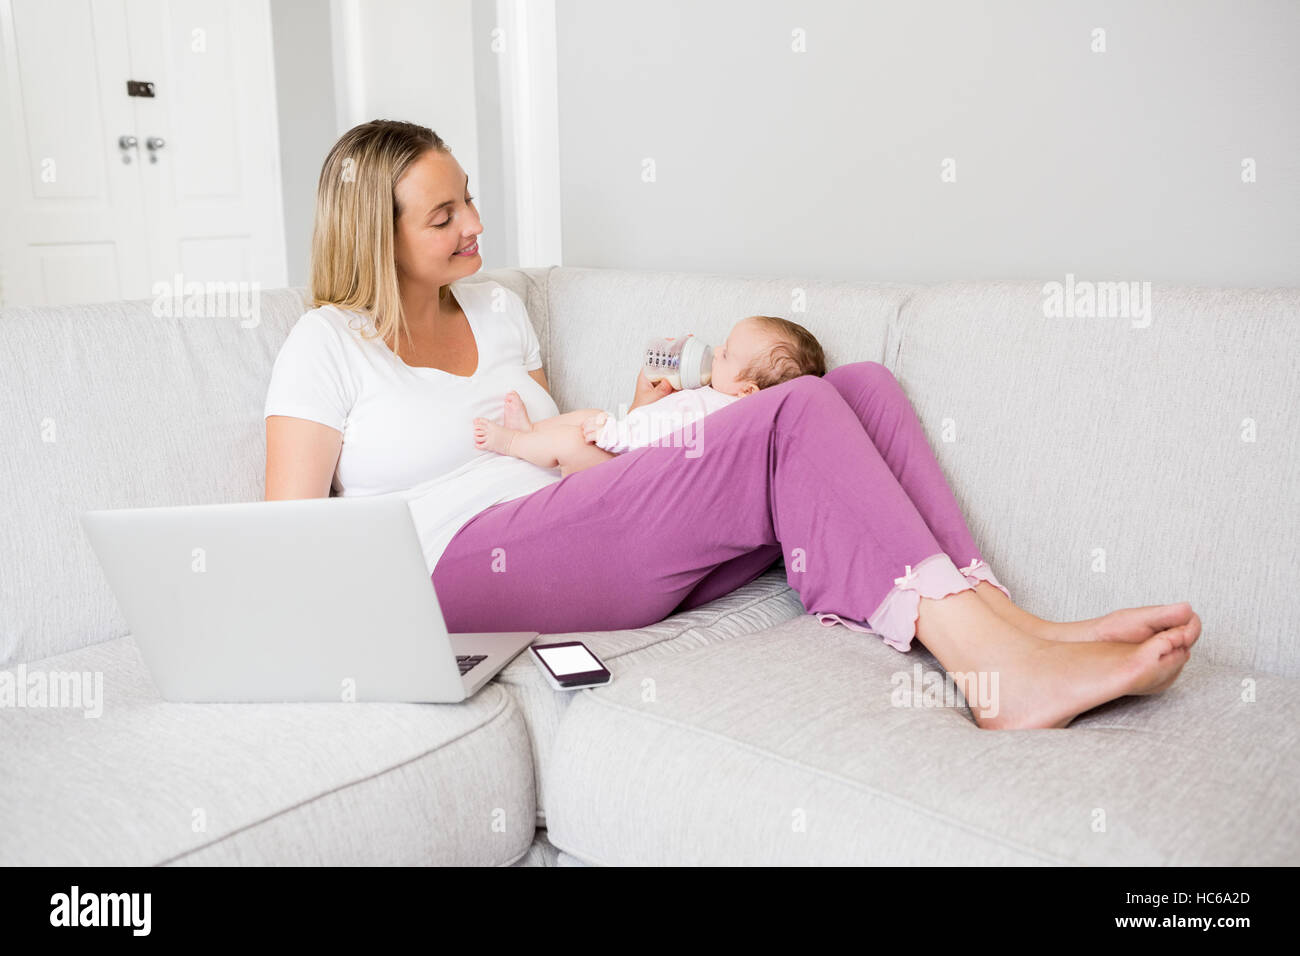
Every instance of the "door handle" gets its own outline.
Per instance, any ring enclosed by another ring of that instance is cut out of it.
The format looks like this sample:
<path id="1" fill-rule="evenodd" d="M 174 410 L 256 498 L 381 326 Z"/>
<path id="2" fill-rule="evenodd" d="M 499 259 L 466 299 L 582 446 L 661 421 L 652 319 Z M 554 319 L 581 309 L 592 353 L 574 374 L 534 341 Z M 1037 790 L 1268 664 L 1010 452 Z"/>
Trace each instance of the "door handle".
<path id="1" fill-rule="evenodd" d="M 127 135 L 120 135 L 118 141 L 118 146 L 122 153 L 122 162 L 128 165 L 131 161 L 131 157 L 130 150 L 135 149 L 139 143 L 135 136 Z"/>
<path id="2" fill-rule="evenodd" d="M 148 137 L 145 144 L 149 152 L 149 159 L 151 163 L 158 163 L 157 155 L 159 150 L 163 149 L 166 144 L 164 139 L 160 137 Z"/>

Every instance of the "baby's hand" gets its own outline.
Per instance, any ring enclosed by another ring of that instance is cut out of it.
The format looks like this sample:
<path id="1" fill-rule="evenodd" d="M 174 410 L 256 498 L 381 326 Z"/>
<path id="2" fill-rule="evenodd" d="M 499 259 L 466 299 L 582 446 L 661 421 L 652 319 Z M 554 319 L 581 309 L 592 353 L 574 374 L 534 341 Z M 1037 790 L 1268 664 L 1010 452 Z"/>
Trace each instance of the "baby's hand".
<path id="1" fill-rule="evenodd" d="M 590 443 L 594 443 L 601 430 L 608 418 L 606 413 L 603 412 L 589 417 L 583 422 L 583 432 L 585 440 Z"/>

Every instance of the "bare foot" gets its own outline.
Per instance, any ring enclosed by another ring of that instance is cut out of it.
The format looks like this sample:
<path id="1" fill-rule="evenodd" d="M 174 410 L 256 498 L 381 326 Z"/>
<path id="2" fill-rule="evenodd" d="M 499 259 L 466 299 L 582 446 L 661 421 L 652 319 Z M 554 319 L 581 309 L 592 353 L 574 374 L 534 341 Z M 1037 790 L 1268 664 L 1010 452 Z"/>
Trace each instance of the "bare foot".
<path id="1" fill-rule="evenodd" d="M 1107 641 L 1129 643 L 1139 643 L 1164 630 L 1186 624 L 1192 624 L 1191 633 L 1185 643 L 1189 648 L 1201 634 L 1201 623 L 1188 602 L 1123 609 L 1095 618 L 1069 622 L 1056 622 L 1040 618 L 1015 605 L 1001 590 L 984 580 L 975 584 L 975 593 L 998 615 L 1025 633 L 1042 639 L 1065 642 Z"/>
<path id="2" fill-rule="evenodd" d="M 916 635 L 965 693 L 977 726 L 992 729 L 1063 728 L 1082 713 L 1121 696 L 1159 693 L 1170 686 L 1189 658 L 1191 645 L 1200 631 L 1197 619 L 1166 629 L 1139 642 L 1098 640 L 1076 641 L 1051 640 L 1032 634 L 1029 628 L 1037 620 L 1024 613 L 1025 628 L 1002 617 L 975 592 L 962 591 L 937 600 L 922 598 L 918 610 Z M 1016 609 L 1007 601 L 1009 612 Z"/>
<path id="3" fill-rule="evenodd" d="M 1183 626 L 1155 635 L 1140 643 L 1100 641 L 1087 642 L 1039 641 L 1033 644 L 1013 644 L 997 655 L 1003 659 L 991 672 L 996 675 L 995 692 L 985 700 L 977 699 L 971 708 L 976 724 L 983 729 L 1063 728 L 1082 713 L 1121 696 L 1156 694 L 1170 687 L 1189 658 Z"/>
<path id="4" fill-rule="evenodd" d="M 505 428 L 521 432 L 530 432 L 533 426 L 522 400 L 516 391 L 510 390 L 505 397 L 505 409 L 503 417 L 503 424 Z"/>
<path id="5" fill-rule="evenodd" d="M 1070 642 L 1087 641 L 1106 641 L 1140 643 L 1169 628 L 1190 625 L 1191 632 L 1185 646 L 1190 647 L 1200 637 L 1201 621 L 1188 602 L 1120 609 L 1096 618 L 1072 622 L 1060 622 L 1044 621 L 1037 631 L 1037 635 L 1051 640 Z"/>
<path id="6" fill-rule="evenodd" d="M 512 442 L 517 430 L 492 422 L 484 418 L 477 417 L 473 419 L 475 447 L 484 450 L 504 455 L 509 455 Z"/>

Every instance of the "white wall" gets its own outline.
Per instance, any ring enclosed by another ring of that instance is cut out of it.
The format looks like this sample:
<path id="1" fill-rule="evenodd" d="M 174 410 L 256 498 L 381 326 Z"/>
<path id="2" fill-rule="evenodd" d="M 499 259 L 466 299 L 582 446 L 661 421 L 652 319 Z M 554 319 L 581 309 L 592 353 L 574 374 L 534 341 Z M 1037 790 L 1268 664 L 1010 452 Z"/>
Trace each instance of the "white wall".
<path id="1" fill-rule="evenodd" d="M 325 156 L 338 137 L 334 91 L 334 76 L 328 3 L 321 0 L 270 0 L 277 90 L 288 285 L 305 286 L 308 281 L 316 189 Z"/>
<path id="2" fill-rule="evenodd" d="M 1289 0 L 988 0 L 892 0 L 888 2 L 794 0 L 557 0 L 557 20 L 564 261 L 568 265 L 912 281 L 1079 276 L 1230 285 L 1300 285 L 1300 4 Z M 1258 182 L 1242 183 L 1241 162 L 1256 161 Z M 940 181 L 943 159 L 956 160 L 956 182 Z M 790 50 L 795 29 L 806 30 L 807 53 Z M 641 181 L 645 158 L 656 162 L 657 182 Z M 1106 53 L 1090 50 L 1097 27 L 1105 29 Z"/>
<path id="3" fill-rule="evenodd" d="M 354 125 L 373 119 L 403 120 L 430 127 L 444 140 L 470 178 L 470 192 L 477 196 L 479 168 L 472 0 L 334 0 L 335 65 L 340 114 L 340 133 Z M 484 250 L 490 244 L 485 223 Z"/>
<path id="4" fill-rule="evenodd" d="M 485 226 L 482 242 L 485 269 L 514 264 L 500 160 L 500 114 L 497 106 L 496 63 L 489 50 L 491 29 L 495 23 L 495 3 L 482 0 L 272 0 L 290 284 L 306 285 L 316 187 L 324 158 L 339 136 L 355 124 L 378 118 L 406 120 L 428 126 L 445 140 L 466 172 Z M 480 122 L 492 155 L 480 161 Z"/>

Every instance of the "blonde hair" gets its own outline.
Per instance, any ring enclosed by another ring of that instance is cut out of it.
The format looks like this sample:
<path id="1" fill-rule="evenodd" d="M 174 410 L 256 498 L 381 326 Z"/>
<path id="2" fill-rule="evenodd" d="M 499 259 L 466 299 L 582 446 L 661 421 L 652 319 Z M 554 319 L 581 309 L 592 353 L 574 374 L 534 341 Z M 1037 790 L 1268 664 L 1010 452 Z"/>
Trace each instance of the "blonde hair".
<path id="1" fill-rule="evenodd" d="M 741 381 L 753 381 L 761 390 L 805 374 L 824 376 L 827 370 L 823 348 L 815 337 L 804 327 L 787 319 L 764 315 L 749 316 L 778 339 L 768 350 L 756 356 L 736 377 Z"/>
<path id="2" fill-rule="evenodd" d="M 395 226 L 399 212 L 393 188 L 413 162 L 430 150 L 450 151 L 442 139 L 429 128 L 410 123 L 390 120 L 373 120 L 350 129 L 340 137 L 324 161 L 318 185 L 311 254 L 310 291 L 314 306 L 332 305 L 362 314 L 375 327 L 375 337 L 380 337 L 396 352 L 396 343 L 403 334 L 410 337 L 403 312 L 395 262 Z"/>

